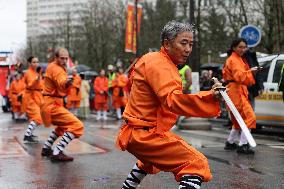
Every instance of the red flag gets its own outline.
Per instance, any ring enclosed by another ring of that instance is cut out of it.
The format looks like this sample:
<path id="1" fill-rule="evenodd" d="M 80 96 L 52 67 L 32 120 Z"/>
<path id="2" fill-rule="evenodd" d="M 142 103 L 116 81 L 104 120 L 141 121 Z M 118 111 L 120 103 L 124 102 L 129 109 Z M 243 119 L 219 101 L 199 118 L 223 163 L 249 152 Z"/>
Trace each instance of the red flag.
<path id="1" fill-rule="evenodd" d="M 71 68 L 74 67 L 74 64 L 71 58 L 69 56 L 67 64 L 67 68 Z"/>
<path id="2" fill-rule="evenodd" d="M 127 16 L 126 25 L 125 44 L 125 52 L 132 52 L 135 54 L 137 50 L 136 33 L 136 24 L 135 11 L 135 7 L 133 3 L 129 3 L 127 9 Z M 142 12 L 142 5 L 138 4 L 137 7 L 137 11 L 138 29 L 138 35 L 140 31 L 140 27 Z"/>

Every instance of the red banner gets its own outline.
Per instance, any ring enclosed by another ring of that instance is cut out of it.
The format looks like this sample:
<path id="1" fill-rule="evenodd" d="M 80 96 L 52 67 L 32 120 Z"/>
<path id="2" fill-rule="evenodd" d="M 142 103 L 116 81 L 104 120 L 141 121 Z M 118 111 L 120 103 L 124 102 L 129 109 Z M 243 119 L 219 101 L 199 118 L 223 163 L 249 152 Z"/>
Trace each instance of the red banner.
<path id="1" fill-rule="evenodd" d="M 135 7 L 133 3 L 129 3 L 127 9 L 127 16 L 126 25 L 125 44 L 125 52 L 133 52 L 135 55 L 137 50 L 136 33 L 136 24 L 135 11 Z M 142 16 L 142 7 L 139 3 L 137 6 L 137 13 L 138 31 L 138 35 L 140 31 L 141 18 Z"/>
<path id="2" fill-rule="evenodd" d="M 7 95 L 6 92 L 7 79 L 9 71 L 9 67 L 7 66 L 0 66 L 0 94 L 3 96 Z"/>

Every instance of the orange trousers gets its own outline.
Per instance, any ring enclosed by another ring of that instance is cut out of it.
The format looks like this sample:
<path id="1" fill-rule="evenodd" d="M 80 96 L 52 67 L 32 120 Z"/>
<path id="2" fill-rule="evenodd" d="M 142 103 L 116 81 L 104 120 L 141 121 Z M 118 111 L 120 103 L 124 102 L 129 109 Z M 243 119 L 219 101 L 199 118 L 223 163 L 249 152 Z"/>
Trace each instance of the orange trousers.
<path id="1" fill-rule="evenodd" d="M 248 99 L 243 95 L 239 95 L 239 98 L 237 98 L 233 99 L 233 102 L 236 103 L 236 107 L 240 114 L 246 124 L 248 128 L 252 129 L 256 128 L 256 116 L 252 107 Z M 233 128 L 238 129 L 240 129 L 240 127 L 235 117 L 231 111 L 230 112 L 231 120 L 233 124 Z"/>
<path id="2" fill-rule="evenodd" d="M 51 111 L 51 116 L 52 124 L 56 126 L 57 126 L 55 130 L 55 131 L 58 136 L 62 136 L 64 133 L 65 132 L 70 132 L 75 135 L 76 138 L 80 137 L 83 134 L 84 130 L 83 123 L 75 116 L 66 109 L 63 107 L 57 107 L 57 110 Z"/>
<path id="3" fill-rule="evenodd" d="M 172 172 L 175 176 L 176 181 L 180 181 L 182 176 L 186 174 L 197 175 L 201 177 L 205 183 L 206 182 L 212 179 L 212 178 L 207 159 L 204 155 L 191 146 L 181 138 L 173 133 L 169 131 L 160 136 L 155 132 L 155 128 L 148 130 L 141 129 L 131 128 L 131 126 L 125 125 L 126 128 L 122 129 L 117 142 L 123 145 L 119 147 L 126 146 L 126 150 L 135 156 L 138 160 L 138 167 L 143 170 L 150 174 L 155 174 L 161 171 Z"/>
<path id="4" fill-rule="evenodd" d="M 80 102 L 82 101 L 78 100 L 80 101 L 72 101 L 67 99 L 67 103 L 66 106 L 68 109 L 75 108 L 80 108 Z"/>
<path id="5" fill-rule="evenodd" d="M 21 105 L 13 105 L 12 103 L 12 112 L 17 113 L 15 112 L 22 113 L 21 111 L 22 111 Z"/>
<path id="6" fill-rule="evenodd" d="M 32 95 L 28 94 L 26 96 L 25 94 L 25 99 L 23 100 L 27 101 L 25 103 L 25 110 L 29 119 L 29 121 L 34 121 L 39 125 L 41 125 L 43 122 L 41 116 L 40 109 L 40 105 L 42 101 L 42 97 L 40 98 L 36 98 Z"/>
<path id="7" fill-rule="evenodd" d="M 107 102 L 105 103 L 99 103 L 95 102 L 95 109 L 98 111 L 102 111 L 100 110 L 107 111 L 108 110 L 108 106 Z"/>
<path id="8" fill-rule="evenodd" d="M 52 125 L 56 126 L 55 131 L 58 136 L 62 136 L 65 132 L 71 132 L 77 138 L 81 136 L 84 132 L 84 127 L 82 122 L 75 116 L 66 109 L 63 105 L 63 99 L 58 98 L 55 102 L 51 101 L 53 97 L 51 97 L 45 96 L 44 101 L 45 99 L 45 103 L 42 104 L 41 109 L 41 113 L 43 120 L 45 126 L 48 127 L 52 124 Z"/>

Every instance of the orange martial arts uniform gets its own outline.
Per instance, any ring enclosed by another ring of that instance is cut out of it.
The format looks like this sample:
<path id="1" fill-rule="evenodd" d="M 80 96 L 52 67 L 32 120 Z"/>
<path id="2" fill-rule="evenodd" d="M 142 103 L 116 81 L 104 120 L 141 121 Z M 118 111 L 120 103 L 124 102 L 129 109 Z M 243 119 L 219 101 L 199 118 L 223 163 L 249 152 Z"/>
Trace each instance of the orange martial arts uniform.
<path id="1" fill-rule="evenodd" d="M 25 99 L 26 89 L 24 89 L 24 91 L 22 93 L 22 101 L 21 108 L 21 112 L 26 113 L 26 108 L 27 102 L 26 101 L 28 100 Z M 24 84 L 25 84 L 25 79 L 23 76 L 21 79 Z"/>
<path id="2" fill-rule="evenodd" d="M 22 113 L 22 101 L 20 101 L 18 97 L 21 96 L 23 96 L 23 94 L 25 90 L 26 86 L 23 80 L 21 79 L 17 80 L 16 78 L 15 80 L 13 80 L 10 86 L 9 94 L 9 98 L 11 101 L 12 106 L 12 110 L 15 114 L 17 112 L 21 114 Z"/>
<path id="3" fill-rule="evenodd" d="M 250 70 L 249 66 L 236 52 L 232 52 L 232 54 L 227 60 L 223 69 L 223 76 L 224 80 L 228 82 L 227 89 L 228 87 L 228 94 L 231 99 L 239 112 L 241 116 L 244 120 L 248 128 L 252 129 L 256 127 L 256 117 L 248 98 L 248 91 L 247 86 L 255 84 L 255 81 L 252 73 Z M 230 112 L 233 125 L 233 128 L 240 129 L 239 125 L 232 113 Z"/>
<path id="4" fill-rule="evenodd" d="M 81 77 L 77 74 L 75 75 L 73 75 L 73 83 L 70 89 L 69 90 L 67 98 L 67 102 L 66 107 L 69 109 L 76 108 L 80 108 L 81 94 L 80 90 L 81 82 L 82 82 Z"/>
<path id="5" fill-rule="evenodd" d="M 108 107 L 107 102 L 108 104 L 108 78 L 104 76 L 105 77 L 99 76 L 95 79 L 94 83 L 95 99 L 95 109 L 98 110 L 103 110 L 107 111 Z M 101 91 L 103 91 L 103 94 L 101 94 Z"/>
<path id="6" fill-rule="evenodd" d="M 37 124 L 38 125 L 42 124 L 42 120 L 40 112 L 40 105 L 42 104 L 43 100 L 42 92 L 43 88 L 40 74 L 35 71 L 37 70 L 35 70 L 30 67 L 26 73 L 25 72 L 24 78 L 26 86 L 25 95 L 24 94 L 25 106 L 25 110 L 29 119 L 29 121 L 35 121 Z M 40 79 L 38 81 L 38 77 L 39 75 Z"/>
<path id="7" fill-rule="evenodd" d="M 76 137 L 82 136 L 84 129 L 82 122 L 65 108 L 64 107 L 63 97 L 66 95 L 68 89 L 65 85 L 67 80 L 67 70 L 61 67 L 56 61 L 49 64 L 46 70 L 44 81 L 44 88 L 43 90 L 44 102 L 41 107 L 41 113 L 43 120 L 45 126 L 48 127 L 52 124 L 56 126 L 55 132 L 58 136 L 62 136 L 66 132 L 71 132 Z"/>
<path id="8" fill-rule="evenodd" d="M 124 107 L 126 105 L 126 101 L 127 101 L 125 92 L 124 87 L 128 86 L 127 85 L 128 80 L 126 76 L 124 74 L 116 73 L 115 79 L 112 82 L 113 93 L 112 98 L 112 102 L 113 100 L 112 106 L 116 109 L 121 108 L 119 107 Z"/>
<path id="9" fill-rule="evenodd" d="M 176 65 L 175 65 L 162 47 L 160 52 L 153 52 L 145 55 L 136 63 L 132 79 L 133 79 L 130 96 L 123 115 L 125 122 L 121 128 L 120 132 L 117 139 L 117 144 L 120 149 L 128 151 L 138 159 L 138 167 L 150 174 L 154 174 L 160 171 L 172 172 L 175 176 L 176 180 L 179 181 L 183 175 L 187 174 L 200 176 L 204 182 L 209 181 L 212 177 L 206 157 L 191 146 L 181 138 L 170 131 L 177 119 L 177 114 L 192 117 L 213 117 L 218 116 L 220 112 L 219 103 L 214 97 L 211 91 L 205 91 L 195 94 L 182 94 L 182 81 Z"/>

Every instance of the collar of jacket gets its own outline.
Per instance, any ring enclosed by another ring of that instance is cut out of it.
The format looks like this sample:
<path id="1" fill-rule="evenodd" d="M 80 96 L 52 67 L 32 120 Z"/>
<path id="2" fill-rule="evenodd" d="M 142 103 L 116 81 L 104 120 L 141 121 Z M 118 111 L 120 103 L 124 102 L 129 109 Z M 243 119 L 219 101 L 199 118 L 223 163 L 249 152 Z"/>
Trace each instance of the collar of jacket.
<path id="1" fill-rule="evenodd" d="M 67 72 L 67 68 L 63 66 L 61 66 L 59 62 L 56 60 L 55 59 L 55 64 L 63 69 L 64 69 L 65 72 Z"/>
<path id="2" fill-rule="evenodd" d="M 165 48 L 162 46 L 159 52 L 162 54 L 164 55 L 162 56 L 165 56 L 168 60 L 174 64 L 174 63 L 171 59 L 167 53 Z"/>

